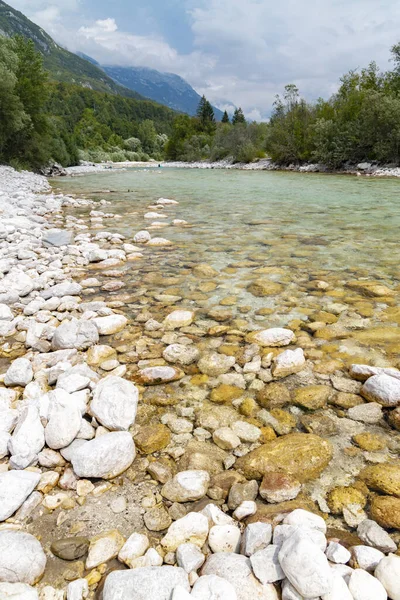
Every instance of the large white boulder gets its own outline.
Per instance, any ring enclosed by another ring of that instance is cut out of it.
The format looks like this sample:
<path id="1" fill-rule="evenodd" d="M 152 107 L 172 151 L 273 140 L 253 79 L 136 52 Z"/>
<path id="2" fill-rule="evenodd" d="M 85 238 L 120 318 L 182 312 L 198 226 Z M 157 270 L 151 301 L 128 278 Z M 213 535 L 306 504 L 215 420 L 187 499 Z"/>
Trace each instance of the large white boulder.
<path id="1" fill-rule="evenodd" d="M 27 359 L 22 357 L 17 359 L 11 364 L 6 373 L 4 378 L 4 382 L 6 386 L 20 386 L 24 387 L 33 380 L 33 372 L 31 362 Z"/>
<path id="2" fill-rule="evenodd" d="M 23 411 L 19 417 L 17 425 L 13 433 L 9 444 L 9 448 L 11 456 L 11 464 L 14 468 L 23 469 L 32 464 L 36 459 L 38 454 L 44 446 L 45 440 L 44 429 L 40 419 L 38 407 L 30 405 Z"/>
<path id="3" fill-rule="evenodd" d="M 387 600 L 387 593 L 380 581 L 367 572 L 361 569 L 355 569 L 349 579 L 348 586 L 354 600 Z"/>
<path id="4" fill-rule="evenodd" d="M 256 552 L 249 558 L 255 575 L 264 584 L 277 582 L 285 578 L 285 574 L 282 569 L 278 557 L 279 551 L 279 547 L 271 544 L 265 548 Z"/>
<path id="5" fill-rule="evenodd" d="M 130 433 L 126 432 L 112 432 L 86 442 L 75 451 L 72 452 L 71 460 L 74 471 L 79 477 L 112 479 L 126 470 L 132 463 L 136 455 L 134 442 Z"/>
<path id="6" fill-rule="evenodd" d="M 385 407 L 395 407 L 400 405 L 400 379 L 391 376 L 384 373 L 382 374 L 375 375 L 367 379 L 361 389 L 361 395 L 371 402 L 376 402 Z"/>
<path id="7" fill-rule="evenodd" d="M 231 583 L 225 579 L 216 575 L 203 575 L 195 583 L 192 590 L 191 597 L 197 600 L 237 600 L 237 595 L 235 589 Z"/>
<path id="8" fill-rule="evenodd" d="M 77 436 L 80 430 L 82 422 L 82 417 L 80 409 L 77 402 L 75 402 L 72 396 L 62 389 L 57 389 L 49 393 L 49 417 L 48 422 L 45 428 L 45 436 L 46 444 L 52 449 L 56 450 L 69 446 Z"/>
<path id="9" fill-rule="evenodd" d="M 93 394 L 93 398 L 90 404 L 90 412 L 101 424 L 111 430 L 127 430 L 135 421 L 139 395 L 137 387 L 131 382 L 116 376 L 109 376 L 102 380 L 97 384 Z"/>
<path id="10" fill-rule="evenodd" d="M 0 600 L 39 600 L 39 598 L 37 590 L 29 585 L 22 583 L 0 583 Z"/>
<path id="11" fill-rule="evenodd" d="M 122 315 L 116 314 L 106 316 L 93 318 L 93 322 L 96 326 L 100 335 L 110 335 L 121 331 L 125 328 L 128 321 L 126 317 Z"/>
<path id="12" fill-rule="evenodd" d="M 45 570 L 46 562 L 46 556 L 39 541 L 33 535 L 20 531 L 8 529 L 0 531 L 0 582 L 35 584 L 40 578 Z"/>
<path id="13" fill-rule="evenodd" d="M 94 322 L 89 320 L 88 321 L 73 319 L 69 321 L 65 321 L 59 325 L 54 333 L 52 340 L 52 349 L 55 350 L 70 349 L 85 350 L 91 346 L 97 344 L 99 340 L 99 332 Z"/>
<path id="14" fill-rule="evenodd" d="M 400 600 L 400 556 L 390 554 L 381 560 L 376 569 L 374 575 L 380 582 L 382 584 L 391 600 Z"/>
<path id="15" fill-rule="evenodd" d="M 14 514 L 35 488 L 40 479 L 40 473 L 36 473 L 27 471 L 11 470 L 0 474 L 0 521 L 4 521 Z"/>
<path id="16" fill-rule="evenodd" d="M 147 567 L 139 568 L 123 571 L 115 571 L 109 574 L 105 582 L 103 593 L 103 600 L 170 600 L 175 587 L 181 586 L 189 592 L 190 588 L 187 575 L 184 570 L 178 567 L 166 566 L 161 567 Z"/>

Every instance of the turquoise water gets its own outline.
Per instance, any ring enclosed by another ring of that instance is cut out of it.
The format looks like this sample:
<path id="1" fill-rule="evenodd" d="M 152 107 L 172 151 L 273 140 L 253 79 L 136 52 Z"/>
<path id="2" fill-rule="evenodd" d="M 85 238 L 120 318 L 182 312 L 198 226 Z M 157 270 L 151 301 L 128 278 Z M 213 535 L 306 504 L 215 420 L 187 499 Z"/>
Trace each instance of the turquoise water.
<path id="1" fill-rule="evenodd" d="M 399 281 L 400 182 L 394 179 L 377 179 L 361 177 L 255 171 L 164 169 L 149 170 L 137 169 L 58 179 L 54 184 L 63 191 L 96 199 L 106 198 L 112 205 L 100 209 L 121 214 L 124 219 L 104 221 L 104 230 L 122 232 L 130 243 L 136 232 L 150 224 L 143 217 L 149 204 L 161 197 L 177 199 L 179 206 L 165 209 L 170 224 L 173 218 L 186 219 L 191 228 L 168 226 L 152 234 L 170 239 L 174 244 L 171 248 L 144 250 L 145 258 L 120 269 L 128 290 L 135 292 L 140 285 L 149 296 L 157 291 L 161 282 L 143 281 L 143 274 L 153 273 L 167 277 L 180 277 L 179 287 L 185 305 L 196 304 L 205 312 L 216 307 L 225 296 L 235 296 L 236 302 L 230 308 L 233 318 L 244 318 L 252 325 L 285 325 L 296 319 L 304 321 L 317 320 L 313 314 L 323 310 L 331 312 L 330 304 L 339 302 L 348 307 L 343 327 L 350 333 L 334 339 L 335 352 L 346 356 L 349 351 L 348 337 L 356 347 L 352 352 L 358 352 L 359 341 L 355 341 L 354 330 L 381 327 L 399 328 L 388 309 L 397 306 L 397 293 L 390 298 L 371 298 L 348 288 L 347 283 L 355 279 L 381 282 L 396 292 Z M 255 297 L 246 288 L 257 277 L 280 283 L 282 290 L 273 296 Z M 214 290 L 202 290 L 192 268 L 198 263 L 207 263 L 217 271 Z M 384 340 L 377 343 L 377 356 L 381 359 L 395 350 L 396 337 L 392 337 L 389 347 Z M 323 291 L 312 289 L 314 280 L 323 280 L 328 286 Z M 258 314 L 261 308 L 272 309 L 268 316 Z M 85 218 L 90 210 L 81 209 L 76 213 Z M 317 342 L 323 346 L 325 339 Z"/>

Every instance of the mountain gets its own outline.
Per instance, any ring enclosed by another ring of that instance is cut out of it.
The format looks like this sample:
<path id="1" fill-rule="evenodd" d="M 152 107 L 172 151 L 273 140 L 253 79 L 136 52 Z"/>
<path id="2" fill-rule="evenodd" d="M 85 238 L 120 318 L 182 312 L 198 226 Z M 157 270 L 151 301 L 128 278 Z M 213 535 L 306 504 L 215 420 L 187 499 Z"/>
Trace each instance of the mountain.
<path id="1" fill-rule="evenodd" d="M 125 87 L 135 91 L 144 96 L 169 107 L 177 111 L 191 115 L 195 115 L 201 97 L 185 80 L 176 74 L 159 72 L 159 71 L 143 67 L 102 66 L 105 72 L 114 80 Z M 213 106 L 216 119 L 221 120 L 223 112 Z"/>
<path id="2" fill-rule="evenodd" d="M 136 92 L 119 85 L 100 68 L 91 62 L 61 47 L 42 29 L 31 21 L 21 13 L 0 0 L 0 35 L 10 37 L 19 33 L 33 40 L 37 50 L 43 55 L 44 65 L 49 72 L 52 79 L 61 82 L 73 83 L 91 89 L 140 99 L 141 95 Z"/>

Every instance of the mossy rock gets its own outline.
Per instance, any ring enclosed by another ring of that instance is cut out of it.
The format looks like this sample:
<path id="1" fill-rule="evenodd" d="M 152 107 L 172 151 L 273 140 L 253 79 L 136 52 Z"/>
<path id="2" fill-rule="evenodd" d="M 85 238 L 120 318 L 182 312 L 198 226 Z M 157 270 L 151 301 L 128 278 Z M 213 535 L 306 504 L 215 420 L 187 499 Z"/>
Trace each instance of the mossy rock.
<path id="1" fill-rule="evenodd" d="M 341 514 L 344 508 L 352 504 L 360 505 L 363 508 L 367 502 L 366 496 L 359 490 L 351 486 L 346 487 L 344 486 L 338 486 L 329 492 L 327 499 L 328 505 L 333 514 Z"/>
<path id="2" fill-rule="evenodd" d="M 379 451 L 384 450 L 387 446 L 386 440 L 382 436 L 368 432 L 364 432 L 353 436 L 352 441 L 363 450 L 368 451 Z"/>
<path id="3" fill-rule="evenodd" d="M 222 384 L 211 391 L 210 400 L 218 404 L 231 404 L 233 400 L 240 398 L 243 395 L 244 391 L 238 387 L 226 384 Z"/>
<path id="4" fill-rule="evenodd" d="M 390 529 L 396 529 L 400 530 L 400 499 L 392 496 L 377 496 L 379 495 L 373 497 L 370 508 L 370 517 L 383 527 Z"/>
<path id="5" fill-rule="evenodd" d="M 141 453 L 146 454 L 151 454 L 163 449 L 170 443 L 171 437 L 170 430 L 164 424 L 158 424 L 154 425 L 150 425 L 141 427 L 139 432 L 134 439 L 136 446 Z"/>
<path id="6" fill-rule="evenodd" d="M 269 409 L 273 408 L 282 407 L 291 402 L 291 395 L 289 390 L 285 384 L 277 382 L 273 382 L 264 386 L 257 394 L 256 398 L 258 403 L 264 408 Z"/>
<path id="7" fill-rule="evenodd" d="M 400 461 L 396 461 L 392 463 L 377 464 L 368 466 L 360 473 L 359 477 L 369 488 L 394 496 L 400 497 Z"/>
<path id="8" fill-rule="evenodd" d="M 294 395 L 294 403 L 303 408 L 310 410 L 316 410 L 325 407 L 329 398 L 332 393 L 332 388 L 324 385 L 309 385 L 295 390 Z"/>
<path id="9" fill-rule="evenodd" d="M 317 478 L 329 463 L 333 454 L 332 446 L 330 442 L 313 434 L 297 433 L 293 433 L 279 437 L 263 445 L 237 460 L 235 466 L 238 471 L 243 473 L 249 479 L 260 479 L 270 471 L 282 471 L 294 476 L 302 483 Z"/>

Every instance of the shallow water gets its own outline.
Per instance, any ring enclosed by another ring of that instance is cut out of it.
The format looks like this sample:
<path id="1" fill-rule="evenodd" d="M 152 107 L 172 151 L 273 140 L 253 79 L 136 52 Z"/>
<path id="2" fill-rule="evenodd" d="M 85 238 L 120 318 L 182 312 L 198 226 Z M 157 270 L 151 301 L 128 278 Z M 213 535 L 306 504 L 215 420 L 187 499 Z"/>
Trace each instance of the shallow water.
<path id="1" fill-rule="evenodd" d="M 144 249 L 145 259 L 125 264 L 121 269 L 121 278 L 127 286 L 115 294 L 130 293 L 134 295 L 133 301 L 126 306 L 126 311 L 136 315 L 138 293 L 150 298 L 158 292 L 179 294 L 183 299 L 178 305 L 199 308 L 204 319 L 209 318 L 208 311 L 215 308 L 231 310 L 232 316 L 225 321 L 236 327 L 267 327 L 287 324 L 301 328 L 314 321 L 325 323 L 328 331 L 313 339 L 323 354 L 346 361 L 366 359 L 377 364 L 395 363 L 400 349 L 400 335 L 397 293 L 387 297 L 368 297 L 348 287 L 347 282 L 354 280 L 380 281 L 396 292 L 399 282 L 398 252 L 400 217 L 400 185 L 397 180 L 312 174 L 223 170 L 131 169 L 124 172 L 112 172 L 55 180 L 54 185 L 64 193 L 71 193 L 95 199 L 107 199 L 112 204 L 99 209 L 120 214 L 123 219 L 104 221 L 101 230 L 114 231 L 124 234 L 130 243 L 137 230 L 148 228 L 150 222 L 142 218 L 149 204 L 161 197 L 177 199 L 180 205 L 164 210 L 170 224 L 173 218 L 184 219 L 193 227 L 166 227 L 151 233 L 175 242 L 171 249 Z M 256 297 L 245 288 L 256 278 L 281 283 L 283 288 L 276 295 Z M 219 273 L 210 281 L 218 285 L 213 290 L 207 289 L 191 270 L 198 263 L 207 263 Z M 339 333 L 331 332 L 333 315 L 340 316 Z M 236 297 L 226 306 L 219 306 L 220 301 L 228 296 Z M 90 210 L 81 209 L 73 214 L 86 218 Z M 319 289 L 312 283 L 321 280 L 327 284 L 326 289 Z M 270 314 L 256 314 L 261 309 L 270 309 Z M 328 312 L 332 317 L 320 316 L 320 311 Z M 339 303 L 347 310 L 332 307 Z"/>

